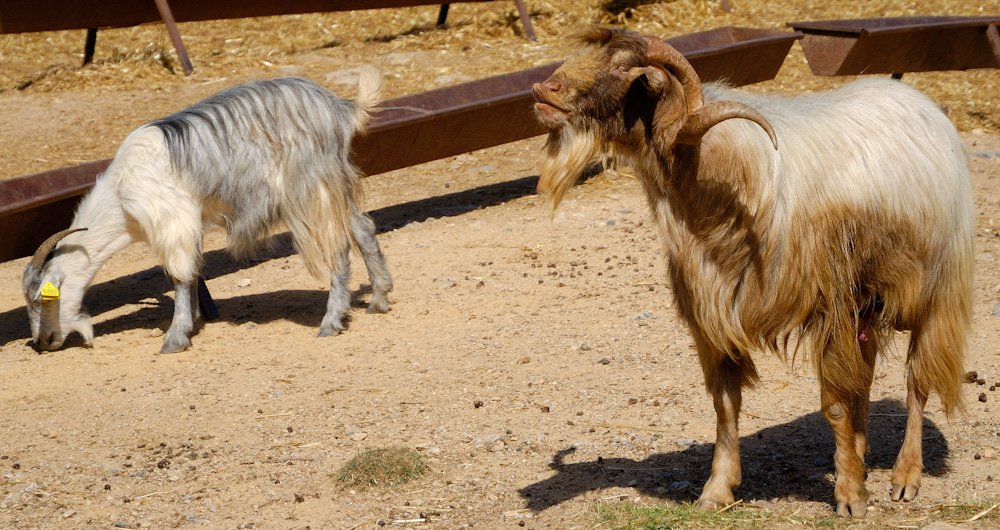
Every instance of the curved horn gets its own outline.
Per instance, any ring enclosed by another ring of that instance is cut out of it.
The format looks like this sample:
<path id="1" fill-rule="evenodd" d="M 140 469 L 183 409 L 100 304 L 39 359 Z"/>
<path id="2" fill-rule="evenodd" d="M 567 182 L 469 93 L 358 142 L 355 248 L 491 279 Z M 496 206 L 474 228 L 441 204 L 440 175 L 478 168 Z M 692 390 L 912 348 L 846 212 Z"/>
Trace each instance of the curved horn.
<path id="1" fill-rule="evenodd" d="M 755 122 L 768 134 L 775 149 L 778 149 L 776 136 L 769 122 L 756 110 L 743 104 L 732 101 L 720 101 L 701 108 L 689 115 L 677 137 L 677 142 L 684 144 L 697 144 L 705 133 L 712 127 L 725 120 L 736 118 L 742 118 Z"/>
<path id="2" fill-rule="evenodd" d="M 700 79 L 695 70 L 681 53 L 661 39 L 651 36 L 646 36 L 647 46 L 647 58 L 651 64 L 662 66 L 672 73 L 682 85 L 686 98 L 689 113 L 693 113 L 704 105 Z"/>
<path id="3" fill-rule="evenodd" d="M 74 229 L 66 229 L 54 234 L 44 241 L 36 251 L 29 264 L 41 269 L 45 262 L 48 255 L 62 239 L 72 233 L 87 230 L 87 228 L 78 228 Z"/>

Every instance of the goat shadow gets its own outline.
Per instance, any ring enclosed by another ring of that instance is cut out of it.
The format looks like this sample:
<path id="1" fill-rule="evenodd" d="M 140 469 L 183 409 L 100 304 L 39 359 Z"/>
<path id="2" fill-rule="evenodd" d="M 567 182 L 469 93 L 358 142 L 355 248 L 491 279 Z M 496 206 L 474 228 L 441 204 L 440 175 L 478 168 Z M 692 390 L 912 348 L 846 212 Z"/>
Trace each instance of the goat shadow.
<path id="1" fill-rule="evenodd" d="M 172 317 L 173 301 L 166 293 L 173 291 L 173 285 L 158 266 L 123 277 L 93 285 L 87 291 L 84 305 L 93 317 L 125 305 L 140 304 L 140 310 L 94 325 L 95 336 L 141 327 L 151 329 Z M 475 210 L 494 206 L 535 193 L 539 176 L 528 176 L 520 178 L 376 209 L 369 212 L 380 234 L 394 230 L 410 223 L 461 215 Z M 308 327 L 319 327 L 324 311 L 328 292 L 317 290 L 289 290 L 223 299 L 219 308 L 221 320 L 238 324 L 250 321 L 249 311 L 253 309 L 253 321 L 260 323 L 280 319 L 288 319 Z M 288 232 L 272 236 L 268 252 L 247 261 L 237 261 L 224 249 L 205 252 L 202 274 L 205 278 L 224 276 L 269 260 L 284 258 L 296 254 Z M 32 338 L 24 306 L 0 313 L 0 347 L 12 342 Z M 370 285 L 352 294 L 352 306 L 362 306 L 361 298 L 370 292 Z M 83 340 L 74 333 L 66 343 L 66 347 L 79 346 Z M 592 177 L 600 172 L 595 165 L 580 180 Z M 145 299 L 155 299 L 156 303 L 141 304 Z"/>
<path id="2" fill-rule="evenodd" d="M 647 496 L 675 502 L 694 502 L 710 474 L 714 444 L 696 444 L 681 450 L 653 454 L 643 460 L 598 457 L 594 460 L 568 464 L 563 461 L 576 450 L 573 446 L 555 453 L 549 466 L 556 474 L 522 489 L 518 491 L 531 511 L 538 512 L 586 493 L 613 487 L 630 487 Z M 740 437 L 742 485 L 733 491 L 736 498 L 751 501 L 785 498 L 826 503 L 833 506 L 834 443 L 831 428 L 821 413 L 815 412 L 785 423 Z M 872 403 L 869 436 L 871 452 L 865 461 L 869 469 L 891 469 L 901 446 L 906 423 L 906 406 L 898 400 L 885 399 Z M 947 473 L 948 443 L 934 422 L 924 417 L 923 454 L 925 474 L 939 476 Z M 888 496 L 889 492 L 872 491 L 873 495 Z M 676 441 L 667 435 L 665 441 L 672 446 Z"/>

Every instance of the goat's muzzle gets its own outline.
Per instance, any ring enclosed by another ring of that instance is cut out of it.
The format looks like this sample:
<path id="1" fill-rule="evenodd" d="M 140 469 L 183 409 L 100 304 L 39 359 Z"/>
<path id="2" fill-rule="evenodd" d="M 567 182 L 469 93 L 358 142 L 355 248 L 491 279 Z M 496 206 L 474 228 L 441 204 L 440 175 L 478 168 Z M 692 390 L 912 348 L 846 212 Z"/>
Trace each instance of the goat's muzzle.
<path id="1" fill-rule="evenodd" d="M 569 115 L 569 111 L 561 107 L 559 103 L 556 95 L 562 88 L 562 84 L 552 78 L 550 78 L 544 82 L 533 84 L 533 95 L 536 102 L 535 107 L 536 113 L 541 123 L 550 129 L 556 128 L 563 124 Z"/>

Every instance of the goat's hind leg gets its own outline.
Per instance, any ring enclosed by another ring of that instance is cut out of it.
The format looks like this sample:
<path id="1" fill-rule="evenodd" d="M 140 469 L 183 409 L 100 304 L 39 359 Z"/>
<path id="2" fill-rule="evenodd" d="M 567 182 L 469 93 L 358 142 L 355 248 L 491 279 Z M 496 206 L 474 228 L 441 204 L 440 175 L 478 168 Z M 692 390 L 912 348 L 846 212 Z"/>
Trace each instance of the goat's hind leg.
<path id="1" fill-rule="evenodd" d="M 892 488 L 891 497 L 893 501 L 910 501 L 915 498 L 919 489 L 923 467 L 922 454 L 922 433 L 923 411 L 928 398 L 927 394 L 916 388 L 912 381 L 908 377 L 907 408 L 907 423 L 903 443 L 892 470 L 891 479 Z"/>
<path id="2" fill-rule="evenodd" d="M 331 284 L 326 313 L 320 325 L 319 337 L 333 336 L 337 335 L 346 328 L 344 321 L 350 307 L 350 292 L 348 288 L 348 281 L 350 276 L 349 257 L 349 246 L 345 244 L 334 258 L 334 266 L 331 272 Z"/>
<path id="3" fill-rule="evenodd" d="M 368 313 L 384 313 L 389 311 L 389 302 L 387 293 L 393 289 L 393 281 L 385 263 L 385 259 L 375 235 L 376 227 L 372 219 L 365 213 L 360 211 L 356 208 L 352 208 L 351 224 L 350 228 L 354 240 L 363 258 L 372 287 L 372 298 L 367 310 Z"/>
<path id="4" fill-rule="evenodd" d="M 868 440 L 871 383 L 874 375 L 874 367 L 881 342 L 880 335 L 873 333 L 868 333 L 865 340 L 859 339 L 859 345 L 867 370 L 866 385 L 861 392 L 854 399 L 851 407 L 852 415 L 851 419 L 855 438 L 855 450 L 863 462 L 870 452 L 870 448 Z"/>

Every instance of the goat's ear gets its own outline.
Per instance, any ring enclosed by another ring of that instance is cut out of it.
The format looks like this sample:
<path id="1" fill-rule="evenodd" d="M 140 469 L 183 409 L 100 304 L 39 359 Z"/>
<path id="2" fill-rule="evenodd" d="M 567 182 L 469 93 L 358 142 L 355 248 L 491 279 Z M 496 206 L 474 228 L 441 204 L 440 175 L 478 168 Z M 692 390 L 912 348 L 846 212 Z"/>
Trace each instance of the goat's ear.
<path id="1" fill-rule="evenodd" d="M 626 76 L 630 83 L 638 80 L 643 83 L 648 93 L 652 95 L 661 95 L 667 87 L 668 82 L 666 72 L 661 68 L 653 66 L 646 66 L 644 67 L 633 67 L 628 70 Z"/>

